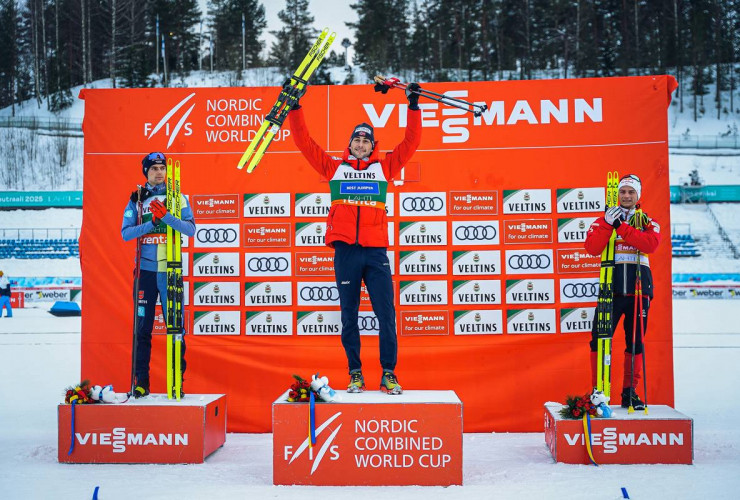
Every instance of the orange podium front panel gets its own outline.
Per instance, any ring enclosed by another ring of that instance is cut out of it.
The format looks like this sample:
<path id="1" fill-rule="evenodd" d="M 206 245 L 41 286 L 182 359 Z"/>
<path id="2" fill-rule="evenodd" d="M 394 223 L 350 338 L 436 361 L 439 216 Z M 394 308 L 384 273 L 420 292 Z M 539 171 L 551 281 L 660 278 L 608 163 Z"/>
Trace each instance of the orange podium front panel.
<path id="1" fill-rule="evenodd" d="M 591 447 L 596 464 L 693 464 L 693 419 L 666 405 L 654 405 L 648 407 L 648 416 L 642 411 L 636 411 L 630 415 L 626 409 L 612 405 L 613 414 L 612 418 L 591 418 Z M 575 464 L 590 464 L 586 446 L 582 419 L 564 419 L 558 414 L 562 405 L 555 403 L 546 403 L 544 409 L 545 441 L 556 462 Z"/>
<path id="2" fill-rule="evenodd" d="M 58 461 L 69 463 L 202 463 L 204 459 L 224 444 L 226 431 L 226 396 L 222 394 L 188 394 L 181 401 L 170 400 L 163 394 L 153 394 L 149 397 L 120 404 L 75 405 L 74 428 L 71 421 L 72 405 L 64 404 L 58 405 Z M 73 428 L 74 432 L 74 447 L 70 447 Z"/>
<path id="3" fill-rule="evenodd" d="M 337 486 L 398 485 L 462 485 L 462 403 L 454 391 L 406 391 L 402 395 L 390 396 L 374 390 L 356 394 L 341 393 L 342 401 L 335 403 L 317 403 L 315 407 L 315 444 L 311 445 L 309 438 L 309 404 L 287 402 L 287 391 L 272 404 L 273 428 L 273 483 L 277 485 L 333 485 Z"/>

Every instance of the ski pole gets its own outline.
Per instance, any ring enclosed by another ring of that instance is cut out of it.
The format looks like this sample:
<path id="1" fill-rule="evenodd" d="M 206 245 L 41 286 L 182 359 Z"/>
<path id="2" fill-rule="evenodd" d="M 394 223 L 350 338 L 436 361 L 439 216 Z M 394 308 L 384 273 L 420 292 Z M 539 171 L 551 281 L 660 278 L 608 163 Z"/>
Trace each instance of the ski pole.
<path id="1" fill-rule="evenodd" d="M 135 385 L 136 359 L 136 353 L 138 346 L 138 299 L 140 279 L 141 257 L 141 238 L 139 237 L 136 244 L 136 256 L 134 278 L 134 313 L 133 317 L 134 325 L 133 331 L 132 350 L 131 385 L 129 394 L 134 395 Z M 141 186 L 137 184 L 137 190 L 138 194 L 137 201 L 137 226 L 142 224 L 143 212 L 143 204 L 141 198 Z"/>
<path id="2" fill-rule="evenodd" d="M 453 107 L 473 113 L 476 117 L 481 116 L 482 113 L 488 109 L 486 104 L 480 104 L 474 103 L 421 88 L 418 90 L 412 90 L 410 91 L 431 100 Z M 398 88 L 403 90 L 407 90 L 408 84 L 402 83 L 396 78 L 388 78 L 378 75 L 373 80 L 378 84 L 393 88 Z"/>

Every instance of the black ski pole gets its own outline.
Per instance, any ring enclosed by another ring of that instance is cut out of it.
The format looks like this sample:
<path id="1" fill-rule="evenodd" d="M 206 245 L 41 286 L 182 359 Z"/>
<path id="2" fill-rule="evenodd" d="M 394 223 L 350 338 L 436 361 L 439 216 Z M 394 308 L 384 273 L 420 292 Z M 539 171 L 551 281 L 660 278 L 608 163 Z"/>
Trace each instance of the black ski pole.
<path id="1" fill-rule="evenodd" d="M 141 264 L 141 238 L 137 237 L 135 260 L 133 308 L 134 312 L 133 317 L 133 330 L 132 351 L 130 395 L 134 395 L 135 385 L 136 359 L 136 353 L 138 345 L 138 300 L 140 276 Z M 142 225 L 143 213 L 143 204 L 141 198 L 141 186 L 137 185 L 138 196 L 137 205 L 137 226 Z"/>
<path id="2" fill-rule="evenodd" d="M 472 112 L 475 116 L 479 116 L 488 109 L 486 104 L 478 104 L 420 88 L 418 91 L 412 90 L 410 91 L 433 101 L 439 102 L 448 106 L 464 110 L 468 112 Z M 406 90 L 408 85 L 401 82 L 396 78 L 385 78 L 381 76 L 377 76 L 373 79 L 378 85 Z"/>

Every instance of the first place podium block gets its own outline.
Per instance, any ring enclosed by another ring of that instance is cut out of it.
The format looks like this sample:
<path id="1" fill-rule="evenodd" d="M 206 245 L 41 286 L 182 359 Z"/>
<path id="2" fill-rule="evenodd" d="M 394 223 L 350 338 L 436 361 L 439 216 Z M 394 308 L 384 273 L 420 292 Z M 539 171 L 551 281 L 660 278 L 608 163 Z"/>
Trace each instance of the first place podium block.
<path id="1" fill-rule="evenodd" d="M 74 428 L 74 448 L 70 455 L 72 405 L 61 403 L 58 407 L 58 462 L 74 463 L 202 463 L 206 457 L 224 444 L 226 431 L 226 396 L 222 394 L 189 394 L 179 401 L 167 399 L 166 394 L 153 394 L 148 397 L 136 400 L 132 398 L 124 404 L 98 404 L 76 405 Z"/>
<path id="2" fill-rule="evenodd" d="M 309 447 L 309 403 L 287 402 L 287 391 L 273 403 L 273 481 L 275 485 L 332 485 L 336 486 L 395 485 L 462 485 L 462 432 L 463 428 L 462 403 L 453 391 L 407 391 L 400 395 L 387 395 L 378 391 L 368 391 L 353 395 L 340 390 L 341 402 L 329 403 L 317 402 L 315 406 L 315 444 Z"/>
<path id="3" fill-rule="evenodd" d="M 625 408 L 611 406 L 614 415 L 610 418 L 591 418 L 592 453 L 597 464 L 693 464 L 693 419 L 668 406 L 662 405 L 651 405 L 646 416 L 643 411 L 636 411 L 630 415 Z M 556 462 L 575 464 L 590 464 L 586 446 L 582 419 L 565 419 L 558 414 L 563 405 L 548 402 L 544 407 L 545 441 Z"/>

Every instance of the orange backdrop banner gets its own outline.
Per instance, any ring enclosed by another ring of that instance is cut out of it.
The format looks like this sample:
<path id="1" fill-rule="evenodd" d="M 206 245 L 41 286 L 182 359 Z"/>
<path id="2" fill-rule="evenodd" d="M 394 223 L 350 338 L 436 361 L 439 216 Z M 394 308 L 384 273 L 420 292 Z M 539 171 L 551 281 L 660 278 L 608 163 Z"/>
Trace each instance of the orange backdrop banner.
<path id="1" fill-rule="evenodd" d="M 544 81 L 429 83 L 425 88 L 489 106 L 481 118 L 437 103 L 422 101 L 423 135 L 420 148 L 389 189 L 387 204 L 399 342 L 397 373 L 405 389 L 453 389 L 464 403 L 464 431 L 541 431 L 542 403 L 588 392 L 590 384 L 588 342 L 597 288 L 599 261 L 582 251 L 587 228 L 604 210 L 606 172 L 635 173 L 643 180 L 642 207 L 663 229 L 663 242 L 650 260 L 656 287 L 646 345 L 648 402 L 673 405 L 667 108 L 676 80 L 668 76 Z M 124 208 L 135 185 L 144 183 L 140 161 L 145 153 L 161 150 L 182 163 L 182 189 L 193 207 L 198 231 L 184 245 L 188 369 L 184 386 L 187 393 L 228 393 L 229 401 L 228 431 L 269 432 L 271 425 L 271 402 L 292 383 L 292 374 L 325 373 L 335 388 L 344 388 L 347 379 L 331 250 L 322 244 L 329 204 L 328 186 L 297 151 L 286 124 L 253 174 L 235 169 L 237 162 L 279 92 L 274 88 L 242 88 L 85 90 L 83 231 L 80 238 L 85 306 L 82 321 L 82 377 L 128 386 L 132 329 L 132 274 L 135 245 L 119 235 Z M 373 125 L 380 149 L 389 151 L 403 138 L 407 102 L 399 90 L 382 95 L 367 86 L 311 86 L 302 102 L 313 138 L 329 152 L 341 153 L 355 124 L 365 121 Z M 360 315 L 365 379 L 373 391 L 379 379 L 377 323 L 364 292 Z M 165 391 L 165 346 L 160 323 L 152 346 L 152 392 Z M 624 336 L 619 328 L 614 340 L 614 393 L 620 389 Z"/>

